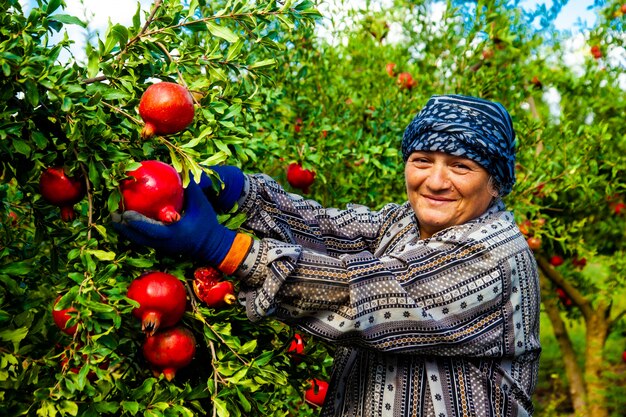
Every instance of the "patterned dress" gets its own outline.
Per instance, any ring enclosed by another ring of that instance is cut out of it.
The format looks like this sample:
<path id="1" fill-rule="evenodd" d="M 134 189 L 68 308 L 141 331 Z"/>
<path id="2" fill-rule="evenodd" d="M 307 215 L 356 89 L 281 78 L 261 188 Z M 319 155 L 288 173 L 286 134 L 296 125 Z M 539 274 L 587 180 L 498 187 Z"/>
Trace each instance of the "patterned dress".
<path id="1" fill-rule="evenodd" d="M 251 321 L 271 315 L 337 345 L 332 378 L 321 416 L 359 417 L 530 416 L 533 410 L 531 396 L 536 386 L 540 351 L 539 334 L 539 292 L 537 267 L 531 250 L 500 199 L 481 216 L 465 224 L 443 230 L 428 239 L 420 240 L 415 216 L 410 204 L 388 204 L 378 211 L 372 211 L 362 206 L 350 205 L 344 210 L 322 208 L 318 203 L 287 192 L 268 176 L 248 174 L 239 210 L 248 214 L 246 226 L 259 237 L 235 274 L 242 279 L 242 300 Z"/>

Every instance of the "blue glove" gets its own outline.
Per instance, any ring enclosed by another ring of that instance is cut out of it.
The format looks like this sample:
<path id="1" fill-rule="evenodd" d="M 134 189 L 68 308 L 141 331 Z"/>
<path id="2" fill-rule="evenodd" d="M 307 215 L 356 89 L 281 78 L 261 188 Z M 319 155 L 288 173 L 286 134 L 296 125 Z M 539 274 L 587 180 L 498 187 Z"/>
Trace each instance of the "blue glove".
<path id="1" fill-rule="evenodd" d="M 216 210 L 223 213 L 230 211 L 241 195 L 244 187 L 244 174 L 240 169 L 234 166 L 223 165 L 223 166 L 216 165 L 208 167 L 218 175 L 223 185 L 219 184 L 220 191 L 216 192 L 211 179 L 204 171 L 201 177 L 200 186 L 205 193 Z"/>
<path id="2" fill-rule="evenodd" d="M 184 212 L 180 220 L 168 225 L 152 219 L 134 211 L 125 211 L 113 226 L 118 233 L 135 244 L 151 247 L 162 253 L 170 256 L 179 255 L 186 255 L 214 266 L 218 266 L 223 261 L 233 244 L 236 234 L 218 222 L 216 213 L 198 184 L 191 180 L 185 192 L 186 203 Z"/>

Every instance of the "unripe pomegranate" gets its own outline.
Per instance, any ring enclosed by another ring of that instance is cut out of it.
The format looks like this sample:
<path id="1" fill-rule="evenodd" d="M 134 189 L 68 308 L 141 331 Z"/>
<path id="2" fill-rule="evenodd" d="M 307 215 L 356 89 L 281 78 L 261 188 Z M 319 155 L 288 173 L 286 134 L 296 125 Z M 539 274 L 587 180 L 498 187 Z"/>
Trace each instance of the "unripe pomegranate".
<path id="1" fill-rule="evenodd" d="M 153 335 L 146 337 L 143 346 L 143 352 L 145 359 L 151 364 L 155 377 L 162 373 L 169 382 L 174 378 L 177 371 L 186 366 L 191 362 L 195 353 L 196 345 L 195 337 L 191 331 L 183 327 L 178 326 L 169 329 L 161 330 Z"/>
<path id="2" fill-rule="evenodd" d="M 86 191 L 86 187 L 84 181 L 79 177 L 69 177 L 66 175 L 63 167 L 49 167 L 40 175 L 39 186 L 40 192 L 43 198 L 51 204 L 61 209 L 61 218 L 65 221 L 72 221 L 76 216 L 73 206 L 85 197 Z"/>
<path id="3" fill-rule="evenodd" d="M 64 309 L 56 309 L 56 305 L 57 305 L 62 296 L 60 294 L 56 299 L 53 305 L 52 312 L 52 316 L 55 323 L 59 328 L 63 332 L 71 336 L 73 336 L 77 330 L 78 324 L 74 324 L 74 325 L 68 328 L 67 325 L 68 319 L 69 321 L 71 317 L 70 312 L 77 312 L 77 309 L 72 306 Z"/>
<path id="4" fill-rule="evenodd" d="M 387 62 L 385 69 L 387 74 L 391 77 L 395 77 L 396 73 L 395 75 L 396 64 L 392 62 L 388 63 Z"/>
<path id="5" fill-rule="evenodd" d="M 167 223 L 179 221 L 184 199 L 184 190 L 180 176 L 172 166 L 157 160 L 142 161 L 139 168 L 128 173 L 129 178 L 120 181 L 120 190 L 122 194 L 122 200 L 120 204 L 122 210 L 134 210 L 148 217 Z"/>
<path id="6" fill-rule="evenodd" d="M 287 169 L 287 180 L 290 185 L 295 188 L 302 190 L 303 193 L 308 194 L 310 191 L 310 187 L 314 182 L 316 173 L 314 171 L 303 168 L 300 163 L 291 163 Z"/>
<path id="7" fill-rule="evenodd" d="M 156 135 L 166 135 L 176 133 L 185 129 L 193 121 L 194 113 L 193 98 L 187 89 L 179 84 L 168 82 L 160 82 L 151 85 L 147 88 L 140 99 L 139 108 L 139 113 L 145 124 L 141 134 L 142 138 L 146 139 Z"/>
<path id="8" fill-rule="evenodd" d="M 310 382 L 310 386 L 305 392 L 305 400 L 306 402 L 315 406 L 320 407 L 324 404 L 325 399 L 328 389 L 328 382 L 314 378 Z"/>
<path id="9" fill-rule="evenodd" d="M 142 330 L 149 335 L 153 334 L 160 328 L 164 328 L 173 326 L 179 322 L 185 311 L 187 301 L 185 288 L 182 282 L 175 276 L 167 273 L 154 271 L 143 274 L 132 282 L 128 288 L 127 297 L 139 303 L 140 307 L 133 309 L 133 315 L 141 320 L 142 324 Z"/>

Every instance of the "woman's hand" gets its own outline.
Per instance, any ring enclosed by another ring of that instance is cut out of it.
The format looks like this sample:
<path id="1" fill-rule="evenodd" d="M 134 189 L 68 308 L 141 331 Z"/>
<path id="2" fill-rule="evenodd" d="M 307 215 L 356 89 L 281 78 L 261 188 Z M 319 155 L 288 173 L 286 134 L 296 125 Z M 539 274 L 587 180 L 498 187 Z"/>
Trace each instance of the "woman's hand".
<path id="1" fill-rule="evenodd" d="M 201 177 L 200 186 L 215 209 L 222 213 L 230 211 L 241 195 L 244 187 L 244 174 L 240 169 L 234 166 L 222 165 L 224 166 L 214 166 L 208 167 L 220 177 L 221 184 L 216 184 L 220 191 L 216 191 L 211 179 L 204 171 Z"/>
<path id="2" fill-rule="evenodd" d="M 171 224 L 167 224 L 154 220 L 134 211 L 126 211 L 114 218 L 113 228 L 121 235 L 135 244 L 154 248 L 159 252 L 170 256 L 185 255 L 197 260 L 216 266 L 220 264 L 230 250 L 236 235 L 234 231 L 229 230 L 218 222 L 216 213 L 200 185 L 191 180 L 185 192 L 185 209 L 180 220 Z"/>

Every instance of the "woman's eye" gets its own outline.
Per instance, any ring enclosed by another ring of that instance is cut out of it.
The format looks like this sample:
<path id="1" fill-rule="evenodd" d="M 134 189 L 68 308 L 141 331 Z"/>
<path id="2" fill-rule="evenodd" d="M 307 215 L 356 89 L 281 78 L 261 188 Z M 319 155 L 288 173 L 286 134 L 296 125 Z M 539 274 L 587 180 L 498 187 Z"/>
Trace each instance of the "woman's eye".
<path id="1" fill-rule="evenodd" d="M 458 172 L 466 172 L 472 169 L 471 168 L 469 165 L 467 165 L 462 163 L 458 163 L 451 166 Z"/>

